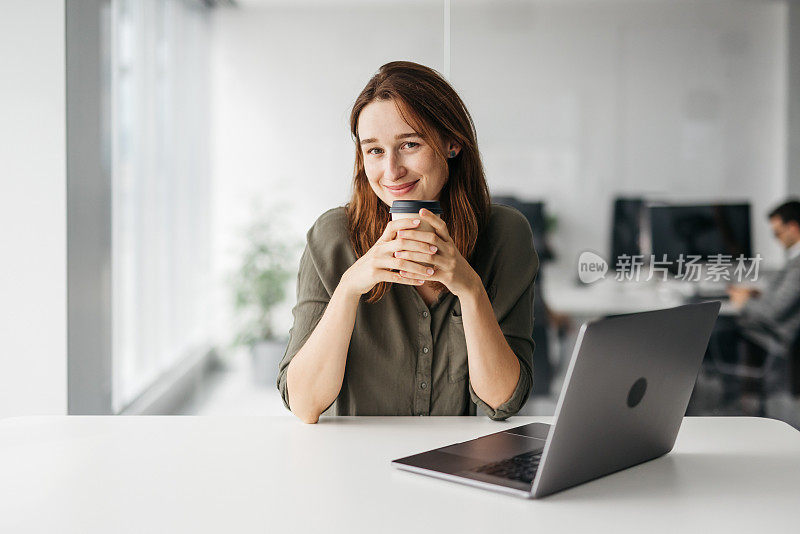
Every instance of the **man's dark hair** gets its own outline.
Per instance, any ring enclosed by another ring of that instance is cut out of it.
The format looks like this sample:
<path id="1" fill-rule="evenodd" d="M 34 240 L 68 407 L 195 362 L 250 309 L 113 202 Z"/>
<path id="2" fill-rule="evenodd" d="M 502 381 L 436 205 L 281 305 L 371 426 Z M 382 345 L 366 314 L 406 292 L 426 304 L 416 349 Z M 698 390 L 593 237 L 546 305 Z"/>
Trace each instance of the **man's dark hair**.
<path id="1" fill-rule="evenodd" d="M 772 210 L 769 214 L 769 218 L 779 217 L 782 221 L 785 224 L 793 221 L 800 226 L 800 200 L 793 199 L 784 203 Z"/>

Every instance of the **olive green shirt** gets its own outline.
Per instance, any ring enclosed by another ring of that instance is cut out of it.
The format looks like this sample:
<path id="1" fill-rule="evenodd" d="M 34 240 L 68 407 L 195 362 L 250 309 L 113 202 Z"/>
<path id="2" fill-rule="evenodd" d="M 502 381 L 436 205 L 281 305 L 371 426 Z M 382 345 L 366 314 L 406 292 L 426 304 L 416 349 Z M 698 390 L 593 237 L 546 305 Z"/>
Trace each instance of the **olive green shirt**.
<path id="1" fill-rule="evenodd" d="M 379 302 L 368 304 L 364 295 L 359 303 L 346 361 L 343 383 L 338 397 L 322 415 L 475 415 L 478 407 L 492 419 L 502 420 L 518 412 L 528 397 L 532 385 L 533 325 L 533 292 L 538 263 L 529 224 L 521 213 L 511 207 L 492 205 L 489 223 L 478 239 L 471 265 L 482 280 L 501 330 L 520 363 L 520 378 L 510 399 L 494 410 L 476 395 L 468 379 L 468 355 L 459 299 L 445 290 L 429 308 L 413 285 L 394 284 Z M 337 207 L 321 215 L 307 234 L 307 243 L 300 261 L 294 319 L 286 352 L 280 364 L 277 385 L 286 407 L 290 408 L 287 386 L 287 369 L 290 361 L 304 344 L 319 322 L 342 275 L 358 259 L 348 237 L 345 207 Z"/>

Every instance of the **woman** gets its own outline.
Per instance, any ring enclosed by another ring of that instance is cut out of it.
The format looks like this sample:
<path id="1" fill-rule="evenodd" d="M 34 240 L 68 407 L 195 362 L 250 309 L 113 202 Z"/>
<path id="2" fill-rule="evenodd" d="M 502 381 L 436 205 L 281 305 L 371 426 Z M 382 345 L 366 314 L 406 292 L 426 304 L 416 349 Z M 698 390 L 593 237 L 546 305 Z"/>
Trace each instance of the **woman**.
<path id="1" fill-rule="evenodd" d="M 307 234 L 307 245 L 300 261 L 294 321 L 287 350 L 279 368 L 278 386 L 286 406 L 304 422 L 316 423 L 321 413 L 343 415 L 475 415 L 477 406 L 493 419 L 504 419 L 518 411 L 528 397 L 532 380 L 532 290 L 538 265 L 529 224 L 519 212 L 508 207 L 491 205 L 470 114 L 451 86 L 435 70 L 410 62 L 393 62 L 382 66 L 356 99 L 350 119 L 356 154 L 352 201 L 321 215 Z M 396 200 L 439 200 L 444 211 L 441 219 L 423 208 L 418 217 L 390 221 L 389 206 Z M 421 220 L 430 223 L 436 232 L 415 231 Z"/>

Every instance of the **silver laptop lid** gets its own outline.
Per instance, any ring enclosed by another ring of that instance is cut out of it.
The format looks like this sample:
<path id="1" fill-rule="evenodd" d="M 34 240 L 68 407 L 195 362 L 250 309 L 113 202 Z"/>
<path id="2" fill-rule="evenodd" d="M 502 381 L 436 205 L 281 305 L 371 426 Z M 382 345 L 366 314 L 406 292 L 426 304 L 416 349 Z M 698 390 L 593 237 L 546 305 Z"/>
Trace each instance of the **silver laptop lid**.
<path id="1" fill-rule="evenodd" d="M 665 454 L 673 448 L 720 306 L 720 302 L 705 302 L 656 311 L 609 317 L 584 324 L 580 331 L 557 405 L 554 420 L 532 488 L 533 497 L 540 497 L 612 473 Z"/>

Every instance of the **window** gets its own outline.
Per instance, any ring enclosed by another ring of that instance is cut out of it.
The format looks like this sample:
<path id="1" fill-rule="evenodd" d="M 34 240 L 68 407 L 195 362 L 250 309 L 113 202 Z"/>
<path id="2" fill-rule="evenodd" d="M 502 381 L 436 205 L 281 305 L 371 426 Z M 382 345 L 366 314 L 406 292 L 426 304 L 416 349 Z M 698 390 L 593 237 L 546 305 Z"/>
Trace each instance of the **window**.
<path id="1" fill-rule="evenodd" d="M 208 12 L 200 2 L 173 0 L 115 0 L 111 1 L 110 40 L 110 122 L 112 194 L 112 406 L 117 414 L 184 357 L 206 345 L 209 321 L 210 221 L 208 146 Z"/>

